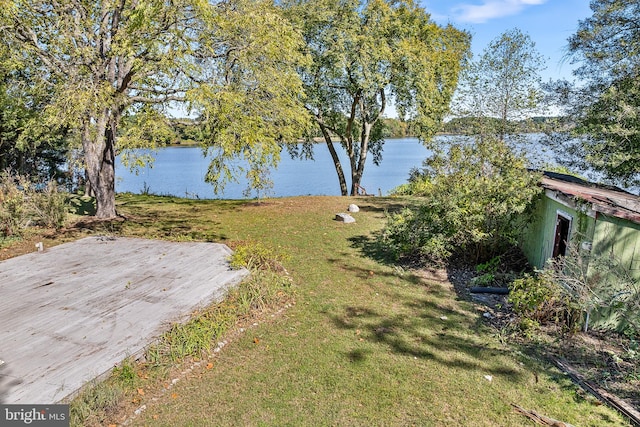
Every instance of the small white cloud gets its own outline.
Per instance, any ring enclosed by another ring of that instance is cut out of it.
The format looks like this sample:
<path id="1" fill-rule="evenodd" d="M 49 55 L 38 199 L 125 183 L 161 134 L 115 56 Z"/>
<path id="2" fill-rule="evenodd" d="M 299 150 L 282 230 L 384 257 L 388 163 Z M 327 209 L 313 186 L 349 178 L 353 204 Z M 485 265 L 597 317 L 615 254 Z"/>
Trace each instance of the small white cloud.
<path id="1" fill-rule="evenodd" d="M 462 4 L 456 6 L 451 10 L 456 17 L 456 21 L 474 23 L 483 23 L 495 18 L 514 15 L 520 12 L 528 6 L 535 5 L 539 5 L 544 3 L 548 0 L 485 0 L 482 4 L 478 5 Z"/>

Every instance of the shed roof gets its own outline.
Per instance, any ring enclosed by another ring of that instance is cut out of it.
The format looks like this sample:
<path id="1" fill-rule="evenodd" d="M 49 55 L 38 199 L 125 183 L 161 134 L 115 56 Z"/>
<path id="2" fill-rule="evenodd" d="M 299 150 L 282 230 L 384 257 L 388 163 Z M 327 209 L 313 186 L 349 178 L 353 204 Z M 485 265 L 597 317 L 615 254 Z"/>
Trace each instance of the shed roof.
<path id="1" fill-rule="evenodd" d="M 591 204 L 594 211 L 621 218 L 640 224 L 640 197 L 616 187 L 602 185 L 590 182 L 568 175 L 545 171 L 542 180 L 542 186 L 546 189 L 558 192 L 570 197 L 581 199 Z"/>

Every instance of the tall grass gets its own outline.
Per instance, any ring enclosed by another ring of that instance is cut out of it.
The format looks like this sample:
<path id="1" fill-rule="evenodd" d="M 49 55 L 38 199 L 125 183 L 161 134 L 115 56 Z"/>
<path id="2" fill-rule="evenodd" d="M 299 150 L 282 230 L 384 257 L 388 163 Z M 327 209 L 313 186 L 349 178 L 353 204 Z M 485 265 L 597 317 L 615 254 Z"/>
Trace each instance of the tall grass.
<path id="1" fill-rule="evenodd" d="M 51 181 L 42 186 L 31 181 L 26 177 L 3 171 L 0 175 L 0 236 L 5 238 L 22 235 L 23 231 L 31 225 L 38 225 L 50 228 L 59 228 L 63 225 L 67 215 L 66 194 L 59 191 L 57 183 Z"/>

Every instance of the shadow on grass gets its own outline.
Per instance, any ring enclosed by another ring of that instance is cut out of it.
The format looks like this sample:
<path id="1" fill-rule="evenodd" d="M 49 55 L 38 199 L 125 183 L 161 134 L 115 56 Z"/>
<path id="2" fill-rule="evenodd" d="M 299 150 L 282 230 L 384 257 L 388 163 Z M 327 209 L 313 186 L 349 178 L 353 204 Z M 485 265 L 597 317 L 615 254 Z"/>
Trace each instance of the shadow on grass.
<path id="1" fill-rule="evenodd" d="M 376 233 L 372 236 L 362 235 L 350 237 L 348 240 L 354 248 L 358 249 L 363 256 L 385 265 L 392 265 L 396 264 L 395 258 L 388 250 L 385 246 L 379 239 L 379 233 Z"/>
<path id="2" fill-rule="evenodd" d="M 396 278 L 400 273 L 395 272 L 387 268 L 383 269 L 379 268 L 370 268 L 366 266 L 358 266 L 345 261 L 345 258 L 328 258 L 326 261 L 337 266 L 342 270 L 350 272 L 359 279 L 369 279 L 373 276 L 380 278 Z M 407 282 L 417 285 L 423 283 L 422 277 L 408 272 L 402 272 L 402 279 Z M 346 258 L 349 255 L 344 254 Z"/>
<path id="3" fill-rule="evenodd" d="M 373 204 L 367 204 L 356 202 L 361 211 L 366 212 L 382 213 L 389 212 L 398 212 L 405 208 L 410 208 L 416 206 L 420 203 L 418 199 L 391 197 L 378 197 L 372 198 L 366 197 L 368 198 L 362 198 L 361 202 L 370 202 Z"/>
<path id="4" fill-rule="evenodd" d="M 79 230 L 88 231 L 95 233 L 140 236 L 151 238 L 165 238 L 169 239 L 220 242 L 228 240 L 228 236 L 220 231 L 222 223 L 215 218 L 220 214 L 225 214 L 247 204 L 243 201 L 223 201 L 213 204 L 208 201 L 183 199 L 167 196 L 158 196 L 123 194 L 117 196 L 119 218 L 112 220 L 101 220 L 91 216 L 84 216 L 65 232 L 72 233 Z M 78 212 L 87 215 L 91 214 L 89 201 L 85 201 L 82 205 L 76 203 Z M 188 215 L 184 215 L 186 210 L 190 211 Z"/>
<path id="5" fill-rule="evenodd" d="M 376 291 L 394 306 L 387 309 L 375 309 L 367 305 L 345 307 L 343 312 L 330 315 L 332 321 L 339 329 L 358 331 L 361 339 L 385 347 L 394 353 L 411 357 L 427 359 L 449 367 L 495 375 L 502 375 L 519 381 L 520 372 L 497 362 L 497 356 L 510 354 L 505 350 L 500 350 L 483 342 L 478 330 L 484 326 L 477 313 L 464 310 L 456 300 L 465 299 L 465 295 L 457 294 L 446 279 L 440 283 L 428 281 L 417 273 L 413 273 L 400 269 L 396 271 L 385 268 L 374 272 L 375 276 L 386 279 L 391 277 L 400 278 L 403 284 L 396 289 L 392 284 Z M 348 240 L 365 257 L 387 266 L 397 265 L 393 257 L 375 235 L 371 236 L 359 235 Z M 333 263 L 341 263 L 340 267 L 352 273 L 360 279 L 367 279 L 371 274 L 370 268 L 361 267 L 343 259 L 335 258 L 328 260 Z M 360 361 L 368 355 L 359 351 L 355 355 L 353 351 L 346 356 L 352 361 Z M 459 275 L 456 288 L 463 285 L 466 275 Z M 383 280 L 388 284 L 392 280 Z"/>
<path id="6" fill-rule="evenodd" d="M 469 330 L 465 331 L 469 324 L 468 314 L 454 309 L 445 309 L 435 301 L 426 299 L 418 301 L 400 301 L 404 307 L 398 314 L 380 312 L 364 306 L 347 306 L 342 313 L 330 316 L 332 321 L 339 329 L 352 331 L 365 341 L 385 347 L 395 354 L 430 360 L 448 367 L 489 374 L 506 376 L 515 381 L 520 380 L 521 372 L 493 361 L 497 355 L 508 355 L 507 351 L 489 347 Z M 351 362 L 362 362 L 372 350 L 355 349 L 345 353 Z"/>
<path id="7" fill-rule="evenodd" d="M 73 194 L 68 197 L 67 203 L 70 207 L 71 212 L 77 215 L 86 215 L 90 216 L 95 215 L 96 211 L 96 202 L 94 198 L 83 196 L 77 194 Z"/>

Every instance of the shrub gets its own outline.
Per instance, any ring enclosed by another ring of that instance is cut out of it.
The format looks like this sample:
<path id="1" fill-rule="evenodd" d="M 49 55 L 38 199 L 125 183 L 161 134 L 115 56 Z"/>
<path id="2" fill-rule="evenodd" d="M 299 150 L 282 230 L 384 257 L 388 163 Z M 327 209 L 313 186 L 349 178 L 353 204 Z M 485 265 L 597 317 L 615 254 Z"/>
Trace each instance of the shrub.
<path id="1" fill-rule="evenodd" d="M 555 285 L 541 277 L 525 274 L 522 278 L 514 280 L 509 286 L 510 290 L 508 301 L 512 304 L 514 312 L 518 314 L 537 321 L 548 320 L 553 301 L 558 299 L 559 295 L 558 291 Z"/>
<path id="2" fill-rule="evenodd" d="M 422 196 L 421 203 L 417 208 L 404 210 L 389 217 L 386 228 L 381 235 L 382 243 L 387 246 L 396 258 L 419 257 L 430 263 L 442 263 L 454 254 L 476 264 L 502 254 L 514 245 L 527 219 L 527 214 L 532 201 L 540 191 L 537 175 L 526 170 L 524 157 L 514 153 L 505 142 L 488 138 L 480 141 L 464 141 L 451 144 L 447 152 L 438 152 L 426 162 L 422 173 L 412 172 L 410 185 L 401 188 L 404 193 L 412 191 L 414 196 Z"/>
<path id="3" fill-rule="evenodd" d="M 578 327 L 579 311 L 564 294 L 560 286 L 546 274 L 532 275 L 526 274 L 522 277 L 515 280 L 509 285 L 510 291 L 507 301 L 513 305 L 513 311 L 521 317 L 521 325 L 543 324 L 549 322 L 559 324 L 566 330 L 573 331 Z M 522 319 L 527 319 L 523 323 Z"/>
<path id="4" fill-rule="evenodd" d="M 39 224 L 46 227 L 59 228 L 63 226 L 68 212 L 67 199 L 66 194 L 59 191 L 56 182 L 50 181 L 43 190 L 32 194 L 30 207 L 35 221 Z"/>
<path id="5" fill-rule="evenodd" d="M 0 176 L 0 232 L 4 237 L 20 236 L 25 228 L 31 225 L 40 225 L 58 228 L 63 225 L 67 215 L 66 195 L 58 191 L 58 186 L 53 180 L 41 188 L 37 185 L 29 181 L 26 177 L 12 174 L 4 171 Z"/>
<path id="6" fill-rule="evenodd" d="M 7 172 L 3 172 L 0 176 L 0 232 L 5 237 L 17 236 L 21 235 L 22 231 L 29 223 L 25 200 L 26 196 L 23 188 L 30 185 L 22 178 L 17 178 Z"/>
<path id="7" fill-rule="evenodd" d="M 425 204 L 416 209 L 405 209 L 395 214 L 387 215 L 387 225 L 381 235 L 382 244 L 394 256 L 396 260 L 416 257 L 423 261 L 435 264 L 440 263 L 451 255 L 451 249 L 448 244 L 452 234 L 440 220 L 439 211 L 436 206 Z"/>
<path id="8" fill-rule="evenodd" d="M 501 256 L 495 256 L 488 261 L 484 263 L 478 264 L 475 271 L 481 275 L 475 277 L 471 280 L 471 284 L 475 286 L 488 286 L 495 282 L 497 278 L 498 272 L 501 262 Z"/>

